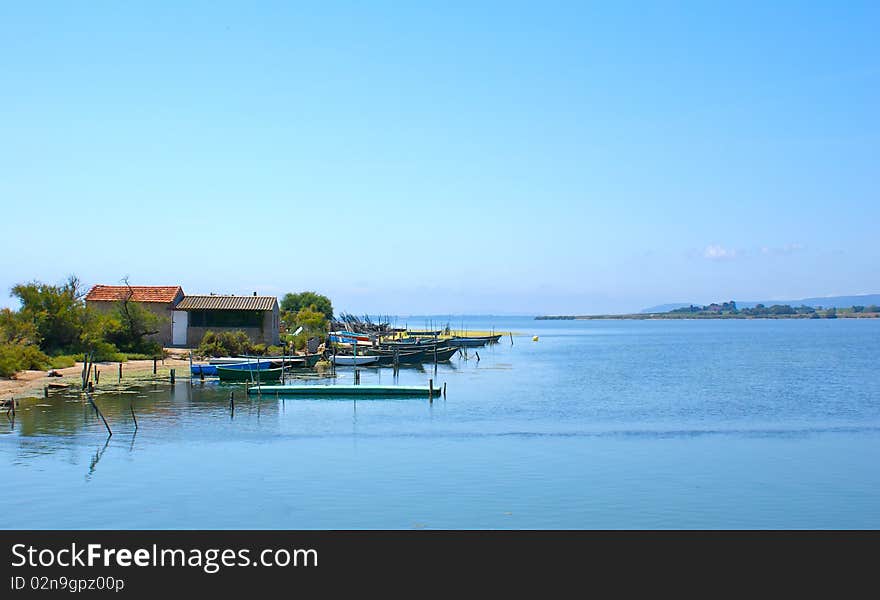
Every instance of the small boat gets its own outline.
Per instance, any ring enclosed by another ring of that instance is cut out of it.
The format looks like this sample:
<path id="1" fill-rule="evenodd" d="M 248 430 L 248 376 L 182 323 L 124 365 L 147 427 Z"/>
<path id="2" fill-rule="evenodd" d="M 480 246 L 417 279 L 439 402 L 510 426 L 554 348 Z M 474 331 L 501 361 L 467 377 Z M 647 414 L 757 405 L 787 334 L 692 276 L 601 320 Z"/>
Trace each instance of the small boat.
<path id="1" fill-rule="evenodd" d="M 340 366 L 365 366 L 377 364 L 380 357 L 373 355 L 361 355 L 357 356 L 349 355 L 334 355 L 330 357 L 330 361 L 335 365 Z"/>
<path id="2" fill-rule="evenodd" d="M 263 370 L 274 367 L 274 361 L 268 360 L 256 360 L 252 358 L 250 359 L 245 359 L 245 362 L 239 362 L 227 364 L 213 365 L 219 369 L 221 368 L 229 370 Z"/>
<path id="3" fill-rule="evenodd" d="M 425 362 L 434 362 L 436 357 L 436 362 L 445 362 L 450 360 L 454 355 L 460 351 L 460 348 L 456 347 L 449 347 L 447 348 L 438 348 L 436 351 L 430 350 L 425 351 Z"/>
<path id="4" fill-rule="evenodd" d="M 449 347 L 450 340 L 440 340 L 427 339 L 410 342 L 402 342 L 398 341 L 390 342 L 383 342 L 380 344 L 380 348 L 394 348 L 416 350 L 426 349 L 430 351 L 435 347 L 439 349 Z"/>
<path id="5" fill-rule="evenodd" d="M 339 397 L 372 397 L 376 398 L 403 397 L 431 397 L 432 388 L 425 386 L 396 386 L 374 385 L 277 385 L 254 387 L 248 389 L 248 395 L 267 395 L 276 394 L 284 396 L 295 396 L 309 398 L 324 397 L 328 398 Z M 433 393 L 435 397 L 440 395 L 440 387 L 433 387 Z"/>
<path id="6" fill-rule="evenodd" d="M 449 346 L 456 347 L 481 347 L 489 343 L 488 339 L 484 337 L 455 337 L 449 340 Z"/>
<path id="7" fill-rule="evenodd" d="M 371 338 L 368 335 L 344 331 L 337 331 L 335 332 L 330 332 L 330 341 L 332 342 L 352 344 L 357 342 L 366 343 L 371 342 Z"/>
<path id="8" fill-rule="evenodd" d="M 255 368 L 251 369 L 231 368 L 238 365 L 228 366 L 221 365 L 217 367 L 217 373 L 221 381 L 269 382 L 280 380 L 284 369 L 280 367 L 274 368 Z"/>
<path id="9" fill-rule="evenodd" d="M 402 365 L 421 364 L 427 360 L 426 353 L 423 349 L 419 351 L 404 351 L 396 353 L 396 357 L 398 364 Z M 370 350 L 369 354 L 379 358 L 378 364 L 381 366 L 390 366 L 395 363 L 395 351 L 374 350 Z"/>
<path id="10" fill-rule="evenodd" d="M 216 358 L 210 358 L 207 362 L 211 365 L 227 365 L 247 363 L 253 363 L 256 359 L 252 357 L 218 357 Z"/>
<path id="11" fill-rule="evenodd" d="M 491 343 L 497 343 L 504 334 L 493 334 L 480 336 L 475 335 L 471 336 L 453 336 L 453 338 L 449 340 L 450 345 L 464 347 L 482 346 Z"/>
<path id="12" fill-rule="evenodd" d="M 407 335 L 411 337 L 436 337 L 442 334 L 442 330 L 407 330 Z"/>
<path id="13" fill-rule="evenodd" d="M 217 376 L 217 365 L 207 364 L 191 364 L 191 372 L 192 376 L 198 377 L 203 376 Z"/>

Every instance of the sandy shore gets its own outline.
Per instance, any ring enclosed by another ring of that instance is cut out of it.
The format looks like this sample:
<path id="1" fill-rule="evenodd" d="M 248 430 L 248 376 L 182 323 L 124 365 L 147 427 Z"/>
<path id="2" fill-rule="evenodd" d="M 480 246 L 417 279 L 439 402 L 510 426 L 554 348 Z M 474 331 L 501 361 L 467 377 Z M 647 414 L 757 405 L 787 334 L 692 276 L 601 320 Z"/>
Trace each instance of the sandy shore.
<path id="1" fill-rule="evenodd" d="M 48 371 L 24 371 L 17 374 L 15 379 L 0 379 L 0 401 L 5 401 L 11 398 L 42 397 L 45 387 L 51 384 L 66 384 L 72 386 L 81 386 L 83 364 L 79 362 L 74 366 L 56 370 L 63 377 L 48 377 Z M 157 376 L 168 377 L 171 368 L 175 368 L 178 377 L 189 377 L 189 361 L 186 353 L 179 350 L 173 350 L 174 354 L 157 363 Z M 123 380 L 132 378 L 152 375 L 153 360 L 133 360 L 123 363 Z M 100 381 L 118 383 L 118 362 L 94 363 L 100 374 Z"/>

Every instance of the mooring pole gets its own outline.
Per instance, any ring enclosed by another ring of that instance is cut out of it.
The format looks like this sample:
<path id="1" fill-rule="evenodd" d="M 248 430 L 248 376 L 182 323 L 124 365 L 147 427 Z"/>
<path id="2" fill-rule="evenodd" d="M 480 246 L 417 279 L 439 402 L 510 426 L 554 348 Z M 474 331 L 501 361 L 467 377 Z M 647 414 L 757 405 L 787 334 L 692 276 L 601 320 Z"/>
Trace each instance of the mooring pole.
<path id="1" fill-rule="evenodd" d="M 156 375 L 157 373 L 157 357 L 154 356 L 153 361 L 153 375 Z"/>
<path id="2" fill-rule="evenodd" d="M 133 407 L 134 401 L 133 399 L 130 404 L 130 412 L 134 422 L 135 427 L 135 431 L 139 430 L 138 429 L 138 424 Z"/>
<path id="3" fill-rule="evenodd" d="M 175 368 L 171 368 L 170 371 L 170 381 L 171 385 L 174 385 L 175 383 Z"/>
<path id="4" fill-rule="evenodd" d="M 429 398 L 432 402 L 433 399 L 434 393 L 433 379 L 429 379 Z"/>
<path id="5" fill-rule="evenodd" d="M 123 367 L 122 362 L 119 362 L 118 369 L 118 378 L 120 384 L 121 382 L 123 370 Z"/>
<path id="6" fill-rule="evenodd" d="M 86 370 L 88 363 L 88 354 L 84 354 L 82 374 L 81 376 L 82 382 L 82 389 L 85 390 L 86 388 Z"/>
<path id="7" fill-rule="evenodd" d="M 97 406 L 90 392 L 87 396 L 90 402 L 94 408 L 96 412 L 102 420 L 108 432 L 108 437 L 112 437 L 112 431 L 109 426 L 104 416 L 100 410 Z"/>

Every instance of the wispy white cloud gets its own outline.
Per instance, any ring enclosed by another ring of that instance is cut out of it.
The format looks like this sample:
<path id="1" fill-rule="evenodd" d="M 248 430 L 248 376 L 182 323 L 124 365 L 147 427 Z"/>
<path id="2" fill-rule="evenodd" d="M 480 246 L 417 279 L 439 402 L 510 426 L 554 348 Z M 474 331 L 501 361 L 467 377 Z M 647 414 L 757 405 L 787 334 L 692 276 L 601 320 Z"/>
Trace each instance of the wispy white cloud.
<path id="1" fill-rule="evenodd" d="M 788 255 L 804 249 L 804 245 L 800 243 L 789 243 L 779 247 L 771 247 L 765 246 L 761 248 L 761 253 L 764 255 Z"/>
<path id="2" fill-rule="evenodd" d="M 739 254 L 738 250 L 726 248 L 718 244 L 709 244 L 703 251 L 703 257 L 710 260 L 730 260 L 736 258 Z"/>

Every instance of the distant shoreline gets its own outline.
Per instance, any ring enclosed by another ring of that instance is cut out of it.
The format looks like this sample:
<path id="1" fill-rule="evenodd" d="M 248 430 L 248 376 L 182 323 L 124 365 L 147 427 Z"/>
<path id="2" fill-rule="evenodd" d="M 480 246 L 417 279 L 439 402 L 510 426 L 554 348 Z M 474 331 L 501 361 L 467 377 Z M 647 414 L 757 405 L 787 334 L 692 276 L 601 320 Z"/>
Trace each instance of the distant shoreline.
<path id="1" fill-rule="evenodd" d="M 636 314 L 604 315 L 552 315 L 536 316 L 534 320 L 704 320 L 713 319 L 717 320 L 736 319 L 828 319 L 830 317 L 814 316 L 807 314 L 779 315 L 765 315 L 723 314 L 714 315 L 692 314 L 646 313 L 634 313 Z M 829 319 L 867 319 L 880 318 L 880 313 L 839 313 L 834 317 Z"/>

